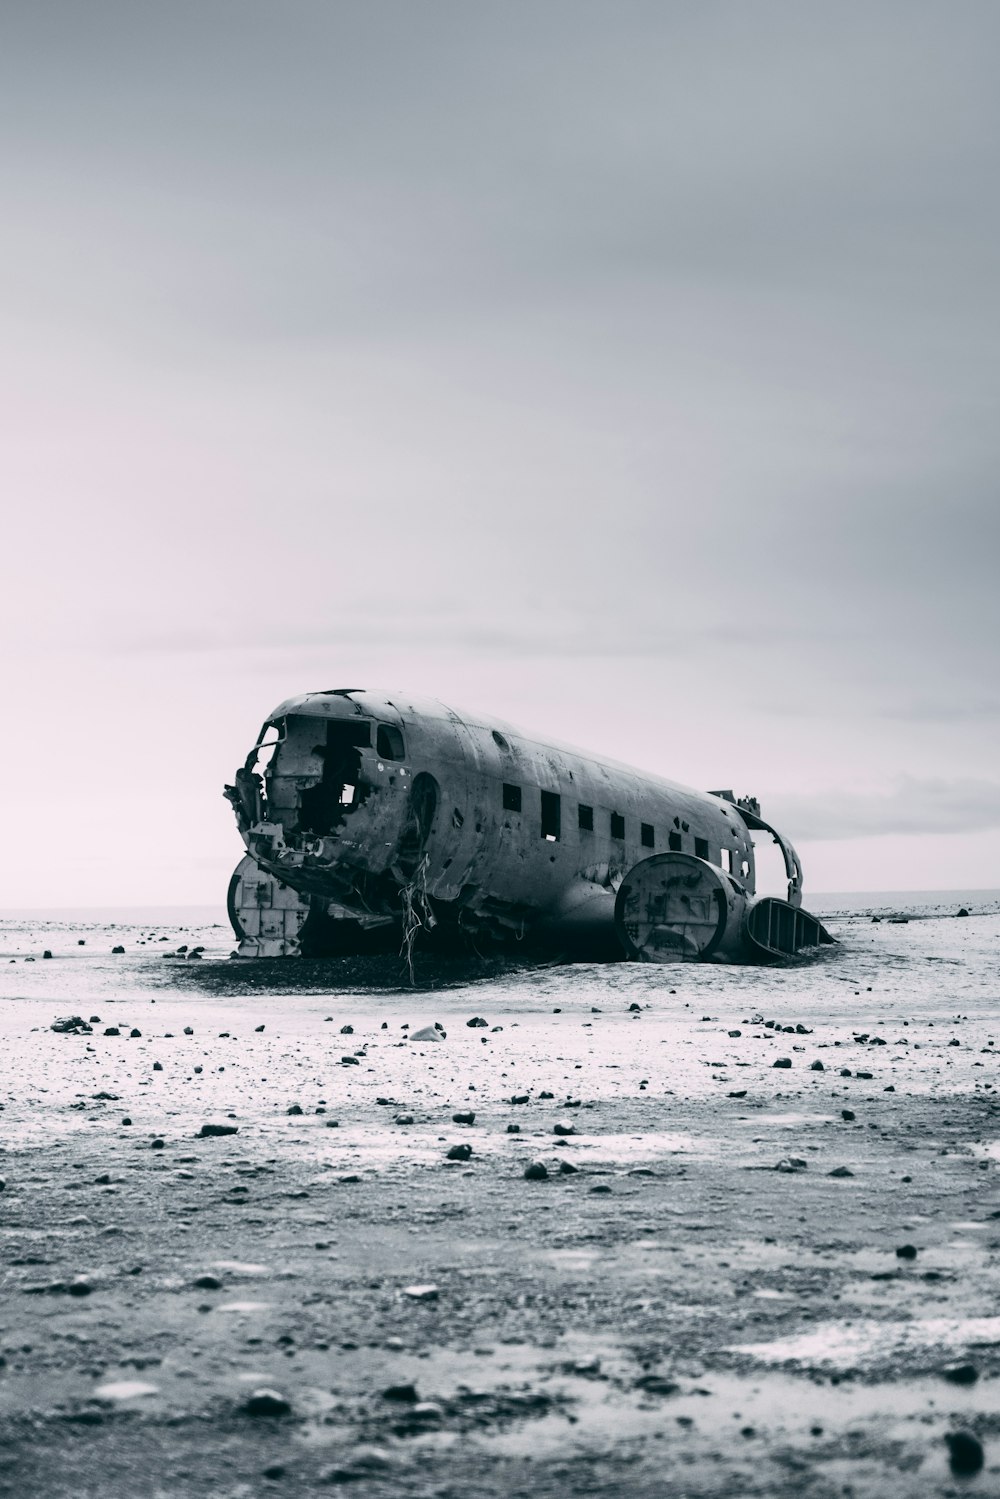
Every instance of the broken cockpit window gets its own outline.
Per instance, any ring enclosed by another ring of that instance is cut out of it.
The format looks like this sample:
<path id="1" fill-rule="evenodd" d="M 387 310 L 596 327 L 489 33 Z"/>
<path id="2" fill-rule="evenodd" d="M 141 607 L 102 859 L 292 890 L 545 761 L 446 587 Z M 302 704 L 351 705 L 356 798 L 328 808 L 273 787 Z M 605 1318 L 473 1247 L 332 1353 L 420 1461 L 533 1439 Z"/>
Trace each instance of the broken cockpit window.
<path id="1" fill-rule="evenodd" d="M 371 721 L 352 719 L 333 719 L 327 721 L 325 743 L 314 745 L 314 753 L 321 759 L 322 771 L 320 779 L 302 792 L 300 797 L 299 830 L 319 837 L 329 834 L 342 822 L 346 814 L 358 804 L 361 763 L 360 750 L 371 746 Z"/>
<path id="2" fill-rule="evenodd" d="M 284 721 L 266 723 L 262 729 L 254 753 L 254 763 L 247 768 L 262 774 L 269 768 L 278 744 L 286 738 Z"/>
<path id="3" fill-rule="evenodd" d="M 286 727 L 284 719 L 264 724 L 256 743 L 243 765 L 236 772 L 233 786 L 225 787 L 225 794 L 236 810 L 239 827 L 244 830 L 267 816 L 267 794 L 264 776 L 272 761 L 277 747 L 286 737 Z"/>

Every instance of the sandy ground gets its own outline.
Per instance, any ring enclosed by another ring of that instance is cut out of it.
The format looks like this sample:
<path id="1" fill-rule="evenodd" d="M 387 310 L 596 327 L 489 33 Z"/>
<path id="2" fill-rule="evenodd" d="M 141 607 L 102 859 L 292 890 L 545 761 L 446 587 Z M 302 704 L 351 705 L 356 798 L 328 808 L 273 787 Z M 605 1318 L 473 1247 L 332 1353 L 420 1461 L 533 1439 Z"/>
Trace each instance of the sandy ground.
<path id="1" fill-rule="evenodd" d="M 228 933 L 2 925 L 0 991 L 1 1104 L 0 1493 L 22 1496 L 248 1496 L 348 1491 L 362 1495 L 689 1495 L 922 1496 L 1000 1493 L 1000 1005 L 1000 914 L 928 917 L 894 925 L 862 914 L 830 923 L 842 944 L 803 968 L 579 966 L 526 971 L 428 994 L 354 989 L 266 992 L 226 961 Z M 948 1436 L 974 1434 L 986 1454 L 979 1474 L 953 1473 Z M 201 964 L 164 956 L 182 942 L 207 948 Z M 54 1033 L 51 1022 L 77 1013 L 91 1032 Z M 228 1136 L 199 1137 L 204 1123 L 238 1127 Z M 407 1039 L 436 1022 L 444 1040 Z M 524 1179 L 529 1163 L 544 1163 L 546 1179 Z"/>

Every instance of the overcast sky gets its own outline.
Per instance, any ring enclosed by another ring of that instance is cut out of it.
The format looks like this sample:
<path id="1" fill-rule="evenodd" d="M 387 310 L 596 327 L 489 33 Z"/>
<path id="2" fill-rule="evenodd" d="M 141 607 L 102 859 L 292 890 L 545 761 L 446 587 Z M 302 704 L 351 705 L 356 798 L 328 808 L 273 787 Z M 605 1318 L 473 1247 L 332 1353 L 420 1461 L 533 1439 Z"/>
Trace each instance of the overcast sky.
<path id="1" fill-rule="evenodd" d="M 803 852 L 807 890 L 1000 886 L 998 378 L 1000 275 L 1000 6 L 959 4 L 439 0 L 15 1 L 0 8 L 0 433 L 4 835 L 0 905 L 220 900 L 242 846 L 220 791 L 278 699 L 336 685 L 406 687 L 511 720 L 696 785 L 752 791 Z"/>

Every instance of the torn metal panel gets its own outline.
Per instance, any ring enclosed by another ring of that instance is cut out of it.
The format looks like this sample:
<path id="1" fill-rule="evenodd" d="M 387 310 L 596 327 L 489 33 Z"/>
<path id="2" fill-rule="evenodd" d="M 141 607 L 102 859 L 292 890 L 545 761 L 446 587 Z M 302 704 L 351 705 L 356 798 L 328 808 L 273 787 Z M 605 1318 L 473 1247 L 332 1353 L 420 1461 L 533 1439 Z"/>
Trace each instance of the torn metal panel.
<path id="1" fill-rule="evenodd" d="M 790 906 L 801 903 L 802 870 L 792 846 L 761 819 L 756 801 L 700 791 L 556 743 L 539 740 L 503 723 L 462 714 L 437 702 L 353 688 L 310 694 L 281 703 L 266 721 L 256 744 L 227 789 L 252 867 L 240 875 L 234 920 L 242 924 L 241 951 L 292 955 L 323 943 L 316 933 L 392 928 L 408 941 L 495 943 L 533 941 L 583 956 L 603 943 L 636 957 L 615 916 L 616 898 L 627 883 L 626 905 L 652 876 L 649 861 L 677 854 L 689 879 L 705 886 L 709 909 L 717 908 L 719 892 L 748 911 L 755 893 L 753 830 L 775 837 L 784 856 Z M 716 941 L 691 931 L 674 947 L 664 938 L 662 952 L 703 957 L 745 956 L 747 949 L 732 939 L 729 917 Z M 261 878 L 275 882 L 270 899 L 259 897 Z"/>

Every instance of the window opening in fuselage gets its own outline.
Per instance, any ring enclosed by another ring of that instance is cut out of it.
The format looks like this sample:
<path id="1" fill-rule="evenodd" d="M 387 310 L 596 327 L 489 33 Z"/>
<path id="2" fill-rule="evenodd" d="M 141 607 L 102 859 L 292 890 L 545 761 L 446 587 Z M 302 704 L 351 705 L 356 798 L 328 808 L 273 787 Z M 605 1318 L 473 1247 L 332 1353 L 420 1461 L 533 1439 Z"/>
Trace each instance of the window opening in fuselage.
<path id="1" fill-rule="evenodd" d="M 610 815 L 610 834 L 613 839 L 625 839 L 625 820 L 624 816 L 613 811 Z"/>
<path id="2" fill-rule="evenodd" d="M 559 794 L 541 791 L 541 836 L 548 841 L 558 841 L 561 835 L 561 799 Z"/>
<path id="3" fill-rule="evenodd" d="M 643 847 L 651 848 L 655 847 L 655 831 L 653 825 L 641 823 L 641 843 Z"/>
<path id="4" fill-rule="evenodd" d="M 682 843 L 683 845 L 682 835 L 676 831 L 670 831 L 668 839 L 668 844 L 671 851 L 677 852 L 682 851 Z"/>
<path id="5" fill-rule="evenodd" d="M 695 836 L 695 856 L 707 861 L 709 856 L 709 847 L 707 839 Z"/>
<path id="6" fill-rule="evenodd" d="M 593 812 L 593 808 L 583 804 L 578 805 L 578 826 L 580 830 L 592 832 L 594 827 Z"/>
<path id="7" fill-rule="evenodd" d="M 405 745 L 402 733 L 398 727 L 388 724 L 379 724 L 377 728 L 376 745 L 376 752 L 381 759 L 391 761 L 399 761 L 405 759 Z"/>
<path id="8" fill-rule="evenodd" d="M 520 812 L 522 808 L 522 795 L 520 786 L 503 782 L 502 793 L 502 801 L 503 809 L 509 811 Z"/>

